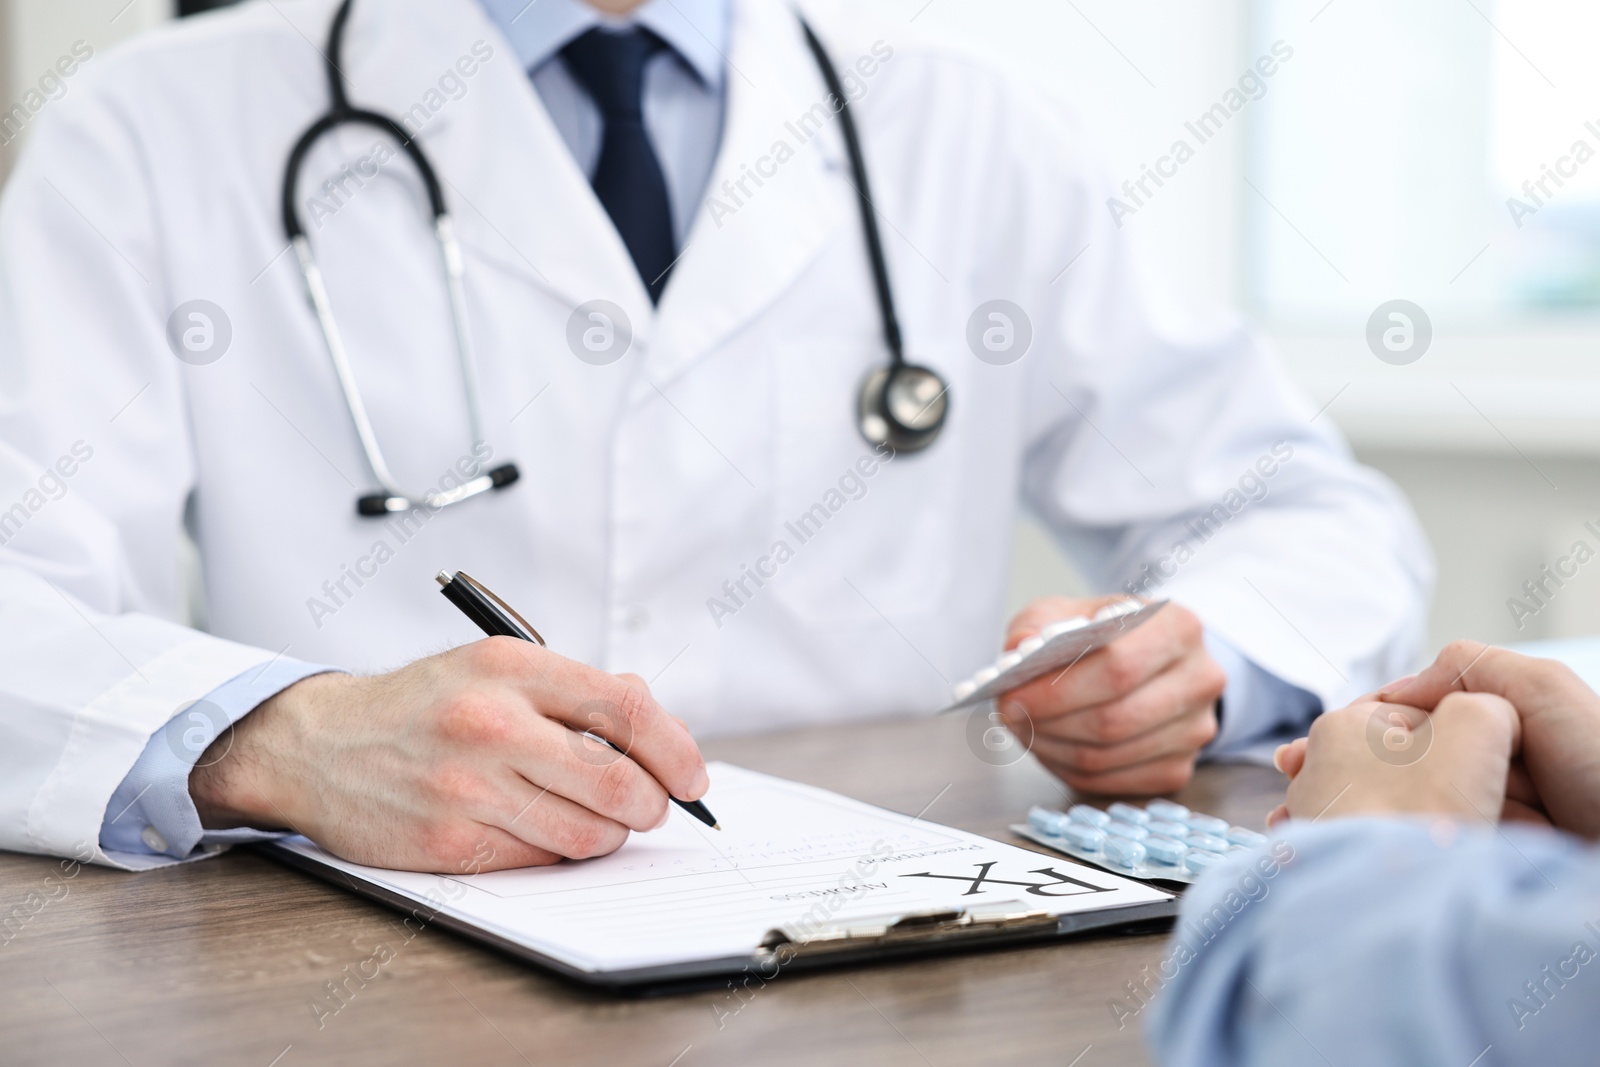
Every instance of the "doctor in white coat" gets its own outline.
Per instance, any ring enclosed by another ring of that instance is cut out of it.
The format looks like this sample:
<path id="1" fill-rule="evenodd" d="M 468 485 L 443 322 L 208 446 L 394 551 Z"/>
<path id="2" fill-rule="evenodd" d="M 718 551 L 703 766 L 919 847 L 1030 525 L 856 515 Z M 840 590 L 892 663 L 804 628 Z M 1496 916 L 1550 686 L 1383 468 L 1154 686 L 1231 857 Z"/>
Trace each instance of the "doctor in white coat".
<path id="1" fill-rule="evenodd" d="M 39 117 L 0 214 L 0 846 L 140 868 L 202 855 L 239 836 L 296 828 L 355 861 L 444 870 L 539 863 L 606 852 L 707 787 L 693 734 L 762 730 L 931 710 L 999 645 L 1012 525 L 1020 505 L 1038 514 L 1097 585 L 1175 601 L 1159 617 L 1060 678 L 1011 695 L 1002 711 L 1051 770 L 1086 790 L 1163 792 L 1185 782 L 1197 757 L 1296 727 L 1411 665 L 1432 573 L 1416 524 L 1390 484 L 1357 466 L 1246 331 L 1158 315 L 1141 286 L 1081 133 L 1002 72 L 957 48 L 820 3 L 805 8 L 851 99 L 908 358 L 943 378 L 948 419 L 922 451 L 876 449 L 862 438 L 861 382 L 889 360 L 843 124 L 793 8 L 775 0 L 354 0 L 338 65 L 352 105 L 392 116 L 432 160 L 463 251 L 466 321 L 477 355 L 479 388 L 463 380 L 424 185 L 399 144 L 372 127 L 343 127 L 315 144 L 294 194 L 382 455 L 401 485 L 443 492 L 512 461 L 521 480 L 457 504 L 362 517 L 353 505 L 376 486 L 281 223 L 280 188 L 290 147 L 330 103 L 324 48 L 336 0 L 279 0 L 189 20 L 87 61 Z M 482 636 L 440 598 L 432 576 L 448 567 L 482 578 L 541 630 L 550 648 Z M 203 630 L 191 628 L 181 560 L 186 531 L 204 564 Z M 1013 622 L 1010 641 L 1086 604 L 1050 599 Z M 611 735 L 631 756 L 612 760 L 570 728 Z"/>

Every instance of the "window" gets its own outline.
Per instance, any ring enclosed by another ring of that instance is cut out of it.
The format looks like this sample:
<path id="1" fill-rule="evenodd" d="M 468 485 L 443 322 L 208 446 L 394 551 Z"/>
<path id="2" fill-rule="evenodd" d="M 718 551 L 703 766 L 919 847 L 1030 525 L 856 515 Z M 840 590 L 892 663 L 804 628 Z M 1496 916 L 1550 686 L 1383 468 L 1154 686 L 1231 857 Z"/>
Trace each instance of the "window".
<path id="1" fill-rule="evenodd" d="M 1405 298 L 1428 308 L 1440 330 L 1461 332 L 1584 323 L 1600 304 L 1600 72 L 1590 52 L 1600 33 L 1600 8 L 1588 0 L 1332 0 L 1323 7 L 1257 0 L 1251 22 L 1256 53 L 1282 39 L 1295 56 L 1252 112 L 1254 134 L 1246 163 L 1247 291 L 1257 310 L 1280 328 L 1296 332 L 1350 328 L 1386 300 Z"/>

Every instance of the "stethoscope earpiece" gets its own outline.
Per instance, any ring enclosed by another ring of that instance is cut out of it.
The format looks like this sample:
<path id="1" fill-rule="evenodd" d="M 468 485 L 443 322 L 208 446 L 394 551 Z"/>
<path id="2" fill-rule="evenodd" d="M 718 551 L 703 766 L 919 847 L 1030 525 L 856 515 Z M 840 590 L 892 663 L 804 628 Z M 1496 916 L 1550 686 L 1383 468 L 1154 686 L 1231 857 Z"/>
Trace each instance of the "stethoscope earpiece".
<path id="1" fill-rule="evenodd" d="M 926 367 L 901 363 L 876 368 L 864 380 L 860 394 L 858 415 L 860 432 L 870 445 L 891 448 L 895 453 L 913 453 L 925 449 L 938 438 L 947 420 L 949 408 L 949 387 L 938 373 Z"/>

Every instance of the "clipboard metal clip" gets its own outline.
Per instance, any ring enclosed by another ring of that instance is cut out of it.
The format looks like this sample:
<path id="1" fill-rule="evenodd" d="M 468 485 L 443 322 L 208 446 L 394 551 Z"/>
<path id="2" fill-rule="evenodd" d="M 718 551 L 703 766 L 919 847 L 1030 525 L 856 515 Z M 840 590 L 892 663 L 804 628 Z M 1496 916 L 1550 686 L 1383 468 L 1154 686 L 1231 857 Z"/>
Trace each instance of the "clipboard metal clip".
<path id="1" fill-rule="evenodd" d="M 936 909 L 881 917 L 856 919 L 818 926 L 801 922 L 772 929 L 761 941 L 757 954 L 763 958 L 777 958 L 785 962 L 800 956 L 810 957 L 912 944 L 925 945 L 1018 932 L 1055 930 L 1059 925 L 1058 916 L 1011 899 L 963 908 Z"/>

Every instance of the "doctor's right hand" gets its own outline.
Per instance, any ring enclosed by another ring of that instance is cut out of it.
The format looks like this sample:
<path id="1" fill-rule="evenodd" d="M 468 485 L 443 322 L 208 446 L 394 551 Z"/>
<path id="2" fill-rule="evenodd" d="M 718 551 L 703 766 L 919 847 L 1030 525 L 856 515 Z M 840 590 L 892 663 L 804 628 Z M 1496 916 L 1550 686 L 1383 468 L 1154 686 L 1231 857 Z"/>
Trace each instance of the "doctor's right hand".
<path id="1" fill-rule="evenodd" d="M 263 703 L 212 744 L 189 780 L 203 826 L 294 830 L 351 862 L 396 869 L 455 873 L 543 865 L 606 854 L 620 847 L 631 830 L 651 830 L 669 817 L 668 791 L 681 800 L 699 799 L 710 785 L 703 758 L 685 726 L 662 710 L 641 678 L 611 675 L 515 638 L 490 637 L 375 677 L 323 674 L 304 679 Z M 582 730 L 607 738 L 626 751 L 626 756 L 583 736 Z"/>

